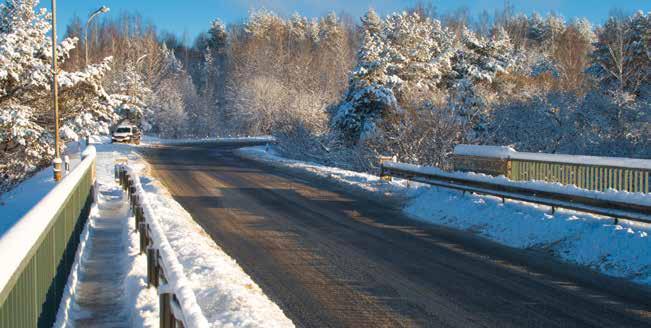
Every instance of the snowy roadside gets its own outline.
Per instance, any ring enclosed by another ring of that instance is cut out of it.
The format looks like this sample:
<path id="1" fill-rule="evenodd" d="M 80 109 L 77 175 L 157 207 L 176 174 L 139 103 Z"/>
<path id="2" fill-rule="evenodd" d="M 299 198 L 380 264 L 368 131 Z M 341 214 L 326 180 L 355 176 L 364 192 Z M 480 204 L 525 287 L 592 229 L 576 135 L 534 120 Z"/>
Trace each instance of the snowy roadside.
<path id="1" fill-rule="evenodd" d="M 121 221 L 128 226 L 122 230 L 124 247 L 123 254 L 115 254 L 116 258 L 113 263 L 119 268 L 106 269 L 120 272 L 123 276 L 117 280 L 122 282 L 122 286 L 112 287 L 119 291 L 119 297 L 122 301 L 122 307 L 125 311 L 129 327 L 158 327 L 158 296 L 156 290 L 147 288 L 146 257 L 140 256 L 138 235 L 134 234 L 134 219 L 129 212 L 127 216 Z M 83 283 L 81 279 L 84 269 L 83 264 L 94 260 L 91 255 L 93 244 L 91 229 L 101 217 L 99 207 L 109 202 L 103 196 L 99 196 L 99 203 L 93 205 L 88 223 L 84 228 L 73 265 L 63 295 L 54 327 L 74 327 L 77 321 L 92 320 L 90 313 L 86 313 L 83 306 L 76 303 Z M 131 160 L 137 159 L 138 155 L 127 145 L 97 144 L 96 170 L 98 191 L 102 193 L 121 194 L 120 188 L 114 180 L 113 167 L 116 158 L 125 157 Z M 112 316 L 120 316 L 120 313 L 113 313 Z"/>
<path id="2" fill-rule="evenodd" d="M 178 259 L 196 297 L 198 304 L 211 326 L 216 327 L 293 327 L 293 323 L 286 317 L 280 308 L 267 297 L 259 287 L 242 269 L 234 260 L 225 253 L 172 197 L 163 185 L 146 174 L 148 165 L 143 159 L 130 162 L 130 166 L 139 171 L 141 182 L 149 203 Z"/>
<path id="3" fill-rule="evenodd" d="M 97 173 L 99 189 L 105 189 L 115 187 L 113 167 L 117 158 L 127 157 L 131 167 L 136 169 L 141 177 L 141 183 L 147 195 L 147 199 L 179 261 L 195 295 L 200 308 L 212 327 L 293 327 L 293 324 L 276 304 L 272 302 L 241 268 L 237 263 L 224 252 L 171 196 L 161 184 L 146 175 L 148 165 L 137 153 L 137 147 L 120 144 L 97 144 Z M 128 257 L 125 263 L 124 296 L 125 305 L 131 310 L 129 327 L 158 327 L 158 296 L 155 288 L 147 288 L 146 277 L 146 256 L 140 255 L 138 235 L 135 233 L 134 218 L 130 215 L 125 239 L 128 243 Z M 75 306 L 71 298 L 75 290 L 79 273 L 79 263 L 88 251 L 86 241 L 89 235 L 86 227 L 68 283 L 59 315 L 58 327 L 64 327 L 73 320 L 68 314 L 74 311 Z"/>
<path id="4" fill-rule="evenodd" d="M 236 151 L 239 156 L 273 165 L 300 170 L 331 179 L 344 186 L 390 197 L 395 196 L 408 199 L 403 210 L 408 216 L 423 221 L 470 231 L 511 247 L 543 249 L 566 261 L 590 267 L 605 274 L 630 280 L 642 284 L 651 285 L 651 239 L 647 236 L 651 230 L 651 225 L 624 221 L 613 225 L 613 220 L 567 210 L 559 210 L 553 215 L 549 215 L 549 207 L 509 200 L 504 204 L 496 197 L 463 194 L 459 192 L 395 178 L 390 182 L 382 181 L 377 176 L 283 158 L 263 147 L 247 147 Z"/>

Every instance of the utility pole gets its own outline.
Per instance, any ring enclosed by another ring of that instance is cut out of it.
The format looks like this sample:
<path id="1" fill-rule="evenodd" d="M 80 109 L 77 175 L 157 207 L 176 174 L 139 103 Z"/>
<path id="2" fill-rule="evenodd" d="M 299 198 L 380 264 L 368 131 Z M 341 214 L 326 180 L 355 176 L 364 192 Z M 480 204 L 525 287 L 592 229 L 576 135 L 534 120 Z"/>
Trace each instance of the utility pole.
<path id="1" fill-rule="evenodd" d="M 56 16 L 56 0 L 51 0 L 52 8 L 52 28 L 51 32 L 52 38 L 52 76 L 53 74 L 52 83 L 52 107 L 54 112 L 55 126 L 55 157 L 53 161 L 54 180 L 58 182 L 62 177 L 62 161 L 60 155 L 59 117 L 58 104 L 58 78 L 57 55 L 57 47 Z"/>
<path id="2" fill-rule="evenodd" d="M 89 15 L 89 17 L 85 25 L 84 39 L 85 53 L 85 66 L 88 66 L 88 30 L 90 22 L 98 15 L 100 14 L 109 12 L 109 8 L 105 6 L 101 6 L 101 7 Z"/>

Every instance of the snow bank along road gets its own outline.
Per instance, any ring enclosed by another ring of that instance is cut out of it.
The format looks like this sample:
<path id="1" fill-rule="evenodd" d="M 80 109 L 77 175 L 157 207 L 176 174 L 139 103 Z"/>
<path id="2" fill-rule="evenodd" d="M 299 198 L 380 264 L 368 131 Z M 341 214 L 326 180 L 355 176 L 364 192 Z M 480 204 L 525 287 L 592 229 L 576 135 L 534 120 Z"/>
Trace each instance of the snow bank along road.
<path id="1" fill-rule="evenodd" d="M 651 293 L 647 287 L 600 275 L 587 269 L 560 262 L 541 252 L 508 248 L 471 234 L 411 220 L 403 215 L 398 205 L 344 189 L 326 180 L 238 158 L 232 152 L 235 146 L 202 144 L 195 145 L 155 146 L 142 150 L 152 169 L 152 174 L 165 185 L 173 196 L 229 255 L 236 259 L 242 267 L 297 325 L 306 327 L 417 326 L 450 327 L 647 327 L 651 324 Z"/>

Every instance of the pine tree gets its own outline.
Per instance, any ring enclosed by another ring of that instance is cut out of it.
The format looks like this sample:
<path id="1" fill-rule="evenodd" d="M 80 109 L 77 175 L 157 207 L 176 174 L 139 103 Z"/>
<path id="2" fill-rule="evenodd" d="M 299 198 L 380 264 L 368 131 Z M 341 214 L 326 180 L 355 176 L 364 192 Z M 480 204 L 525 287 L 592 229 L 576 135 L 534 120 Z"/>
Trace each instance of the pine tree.
<path id="1" fill-rule="evenodd" d="M 293 43 L 301 43 L 308 39 L 309 34 L 308 29 L 309 23 L 306 17 L 301 16 L 297 13 L 294 13 L 291 17 L 289 22 L 290 30 L 290 37 Z"/>
<path id="2" fill-rule="evenodd" d="M 452 46 L 453 37 L 449 31 L 441 26 L 440 22 L 421 17 L 416 13 L 393 14 L 379 24 L 374 13 L 370 11 L 364 18 L 364 43 L 358 54 L 358 64 L 351 74 L 349 86 L 344 102 L 338 107 L 333 116 L 333 124 L 337 130 L 341 131 L 347 141 L 354 143 L 361 139 L 366 139 L 378 132 L 376 127 L 385 119 L 401 112 L 398 99 L 414 92 L 425 92 L 437 89 L 439 85 L 450 74 L 452 57 L 454 53 Z"/>
<path id="3" fill-rule="evenodd" d="M 535 11 L 528 20 L 527 38 L 539 44 L 543 42 L 545 37 L 545 22 L 540 14 Z"/>
<path id="4" fill-rule="evenodd" d="M 362 25 L 364 31 L 376 35 L 380 33 L 383 29 L 383 24 L 382 20 L 373 9 L 370 9 L 365 15 L 361 17 Z"/>

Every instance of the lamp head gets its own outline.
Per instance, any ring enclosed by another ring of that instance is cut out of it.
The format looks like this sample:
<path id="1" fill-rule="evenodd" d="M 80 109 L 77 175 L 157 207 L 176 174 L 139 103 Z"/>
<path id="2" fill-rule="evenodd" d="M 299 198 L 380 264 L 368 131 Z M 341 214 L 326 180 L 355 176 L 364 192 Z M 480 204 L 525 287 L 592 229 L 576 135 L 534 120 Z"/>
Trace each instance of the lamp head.
<path id="1" fill-rule="evenodd" d="M 101 6 L 103 7 L 100 7 L 99 11 L 103 13 L 106 13 L 110 11 L 110 8 L 105 6 Z"/>

